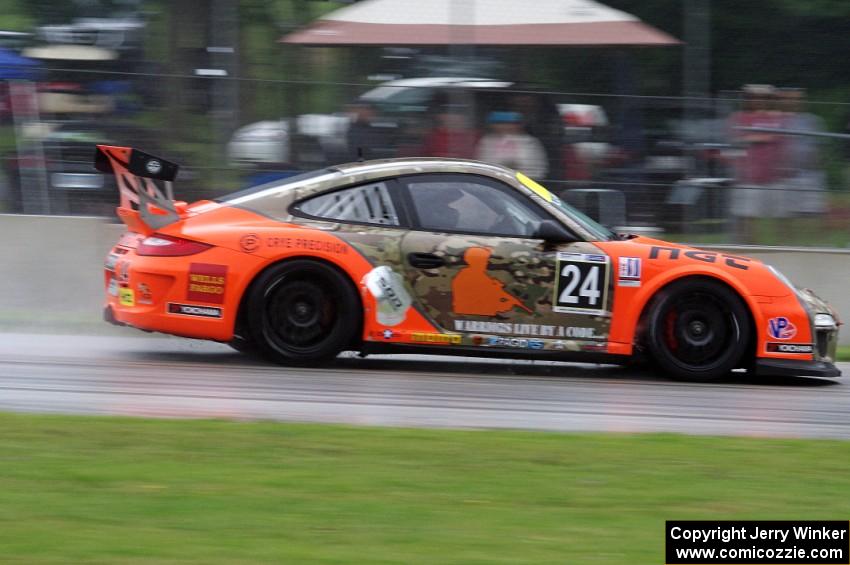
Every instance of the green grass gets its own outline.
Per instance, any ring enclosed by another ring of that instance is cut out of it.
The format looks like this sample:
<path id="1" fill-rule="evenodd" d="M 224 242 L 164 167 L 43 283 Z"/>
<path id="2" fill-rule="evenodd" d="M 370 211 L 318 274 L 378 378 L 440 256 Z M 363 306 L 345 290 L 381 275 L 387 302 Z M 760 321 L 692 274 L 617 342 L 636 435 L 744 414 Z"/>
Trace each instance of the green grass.
<path id="1" fill-rule="evenodd" d="M 713 438 L 680 436 L 412 430 L 287 424 L 0 415 L 0 546 L 6 563 L 446 563 L 662 563 L 664 519 L 837 519 L 850 515 L 850 442 Z"/>
<path id="2" fill-rule="evenodd" d="M 837 350 L 837 354 L 836 356 L 838 361 L 850 361 L 850 346 L 839 346 Z"/>

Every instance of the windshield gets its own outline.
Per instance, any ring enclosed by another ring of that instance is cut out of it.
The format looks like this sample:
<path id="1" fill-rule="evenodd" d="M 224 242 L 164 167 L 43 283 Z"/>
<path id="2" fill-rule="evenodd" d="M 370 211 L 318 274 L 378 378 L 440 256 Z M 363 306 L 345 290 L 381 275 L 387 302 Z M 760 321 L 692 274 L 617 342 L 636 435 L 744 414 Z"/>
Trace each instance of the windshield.
<path id="1" fill-rule="evenodd" d="M 566 203 L 540 184 L 523 174 L 517 171 L 517 179 L 525 186 L 531 190 L 565 214 L 579 223 L 589 232 L 591 232 L 594 241 L 609 241 L 617 238 L 614 232 L 598 223 L 582 212 Z"/>

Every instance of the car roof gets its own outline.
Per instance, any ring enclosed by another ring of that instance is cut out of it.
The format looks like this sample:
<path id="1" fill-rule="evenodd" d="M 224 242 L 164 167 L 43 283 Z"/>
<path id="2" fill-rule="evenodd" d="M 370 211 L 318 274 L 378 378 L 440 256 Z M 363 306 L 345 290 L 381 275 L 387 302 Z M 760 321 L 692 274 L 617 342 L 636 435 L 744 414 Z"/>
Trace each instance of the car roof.
<path id="1" fill-rule="evenodd" d="M 346 163 L 317 170 L 241 190 L 224 197 L 221 201 L 238 202 L 248 197 L 255 198 L 260 195 L 287 192 L 300 193 L 300 196 L 323 193 L 353 182 L 372 182 L 400 176 L 431 173 L 476 174 L 500 179 L 513 184 L 516 175 L 514 171 L 505 167 L 477 161 L 461 159 L 423 157 L 421 158 L 398 158 Z"/>
<path id="2" fill-rule="evenodd" d="M 490 176 L 515 175 L 514 171 L 508 168 L 475 160 L 432 157 L 413 157 L 411 158 L 401 158 L 385 159 L 346 163 L 330 167 L 330 170 L 337 171 L 345 175 L 365 175 L 372 178 L 379 176 L 390 176 L 422 173 L 445 172 L 483 174 Z"/>

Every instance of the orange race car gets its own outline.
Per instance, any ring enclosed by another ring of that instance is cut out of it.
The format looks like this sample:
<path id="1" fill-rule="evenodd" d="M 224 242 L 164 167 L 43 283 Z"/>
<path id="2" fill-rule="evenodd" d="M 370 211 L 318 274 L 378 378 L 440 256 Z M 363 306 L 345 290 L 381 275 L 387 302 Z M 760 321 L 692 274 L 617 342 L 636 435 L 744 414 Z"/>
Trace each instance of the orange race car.
<path id="1" fill-rule="evenodd" d="M 760 261 L 641 237 L 617 235 L 602 227 L 523 174 L 501 167 L 473 161 L 417 158 L 354 163 L 320 170 L 240 191 L 220 199 L 187 204 L 174 199 L 171 186 L 178 166 L 131 148 L 98 146 L 96 168 L 116 175 L 122 200 L 117 212 L 128 229 L 108 255 L 105 266 L 106 320 L 147 330 L 229 343 L 239 350 L 255 350 L 280 363 L 312 363 L 332 358 L 342 351 L 523 357 L 619 363 L 647 355 L 673 377 L 709 381 L 739 367 L 761 374 L 840 376 L 834 362 L 839 322 L 833 310 L 810 291 L 795 288 L 781 273 Z"/>

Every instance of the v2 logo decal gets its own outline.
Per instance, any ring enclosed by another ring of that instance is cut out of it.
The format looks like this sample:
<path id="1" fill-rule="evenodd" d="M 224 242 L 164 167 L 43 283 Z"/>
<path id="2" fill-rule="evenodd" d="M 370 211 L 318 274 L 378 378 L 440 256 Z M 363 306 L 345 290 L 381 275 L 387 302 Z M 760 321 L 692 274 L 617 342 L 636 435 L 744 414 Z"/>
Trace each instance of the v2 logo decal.
<path id="1" fill-rule="evenodd" d="M 785 317 L 777 317 L 769 319 L 768 323 L 768 333 L 771 338 L 781 340 L 789 340 L 795 337 L 797 333 L 796 326 Z"/>

